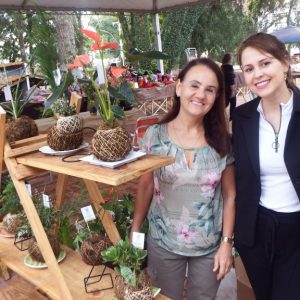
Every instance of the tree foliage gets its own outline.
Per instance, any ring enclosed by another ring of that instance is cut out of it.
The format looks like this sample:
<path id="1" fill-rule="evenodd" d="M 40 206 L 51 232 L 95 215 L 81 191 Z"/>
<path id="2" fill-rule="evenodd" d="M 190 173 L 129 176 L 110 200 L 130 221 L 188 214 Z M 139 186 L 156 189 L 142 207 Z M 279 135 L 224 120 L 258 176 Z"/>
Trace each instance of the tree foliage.
<path id="1" fill-rule="evenodd" d="M 166 14 L 162 24 L 162 37 L 163 51 L 169 54 L 173 57 L 169 63 L 172 67 L 184 64 L 186 61 L 184 49 L 192 47 L 197 49 L 199 55 L 206 50 L 209 56 L 215 59 L 220 59 L 226 51 L 234 52 L 236 48 L 246 36 L 255 31 L 255 27 L 250 17 L 245 16 L 242 11 L 241 7 L 231 2 L 224 1 L 213 5 L 201 5 Z"/>

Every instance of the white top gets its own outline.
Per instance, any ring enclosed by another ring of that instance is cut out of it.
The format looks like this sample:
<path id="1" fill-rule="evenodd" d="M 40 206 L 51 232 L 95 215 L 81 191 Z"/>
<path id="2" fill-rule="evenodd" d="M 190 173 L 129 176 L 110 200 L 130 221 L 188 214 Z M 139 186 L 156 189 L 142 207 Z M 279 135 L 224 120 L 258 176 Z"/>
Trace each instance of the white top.
<path id="1" fill-rule="evenodd" d="M 297 195 L 285 165 L 284 158 L 284 148 L 288 125 L 290 121 L 293 108 L 293 92 L 291 97 L 287 103 L 280 103 L 281 109 L 281 124 L 278 136 L 278 151 L 276 152 L 274 147 L 275 137 L 275 133 L 271 124 L 265 119 L 261 102 L 260 103 L 257 109 L 260 114 L 259 127 L 259 150 L 260 168 L 261 190 L 260 205 L 272 210 L 279 212 L 291 212 L 300 211 L 300 203 Z"/>

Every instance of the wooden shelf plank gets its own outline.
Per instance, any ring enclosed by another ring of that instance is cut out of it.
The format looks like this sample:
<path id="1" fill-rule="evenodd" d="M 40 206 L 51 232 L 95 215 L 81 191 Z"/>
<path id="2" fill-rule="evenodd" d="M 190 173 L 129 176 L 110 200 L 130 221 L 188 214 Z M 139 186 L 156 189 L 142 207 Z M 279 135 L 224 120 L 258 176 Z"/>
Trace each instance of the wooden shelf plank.
<path id="1" fill-rule="evenodd" d="M 11 269 L 46 293 L 47 295 L 53 299 L 60 299 L 59 292 L 57 285 L 57 281 L 47 269 L 32 269 L 26 266 L 23 261 L 25 256 L 29 252 L 25 251 L 19 251 L 13 244 L 13 239 L 0 238 L 0 255 L 3 262 Z M 59 265 L 69 288 L 74 300 L 93 299 L 99 298 L 99 293 L 94 295 L 88 294 L 85 291 L 83 280 L 88 274 L 92 266 L 89 266 L 83 262 L 79 254 L 68 248 L 63 248 L 67 253 L 66 257 Z M 101 299 L 105 300 L 108 299 L 112 299 L 114 293 L 113 289 L 109 290 L 103 291 Z M 108 285 L 108 282 L 103 281 L 103 286 Z M 114 271 L 110 270 L 110 271 L 113 275 Z"/>
<path id="2" fill-rule="evenodd" d="M 72 162 L 63 162 L 61 157 L 57 156 L 51 156 L 38 152 L 36 152 L 16 158 L 17 162 L 24 165 L 68 175 L 111 185 L 116 186 L 140 177 L 141 175 L 168 165 L 174 162 L 174 158 L 166 156 L 146 155 L 133 162 L 124 165 L 115 169 L 106 168 L 82 162 L 70 163 Z M 72 159 L 76 159 L 75 155 Z"/>
<path id="3" fill-rule="evenodd" d="M 0 256 L 2 260 L 7 266 L 9 268 L 33 284 L 48 295 L 52 299 L 60 299 L 57 284 L 57 278 L 54 278 L 50 272 L 46 269 L 33 269 L 26 266 L 23 261 L 27 251 L 19 251 L 13 244 L 13 239 L 0 237 Z M 72 295 L 74 300 L 90 300 L 94 299 L 111 300 L 115 294 L 113 289 L 106 290 L 99 293 L 87 294 L 85 291 L 83 279 L 89 274 L 91 267 L 83 262 L 80 255 L 74 251 L 66 247 L 62 247 L 67 253 L 66 257 L 59 265 Z M 168 300 L 169 298 L 159 294 L 154 300 Z M 108 280 L 103 278 L 103 284 L 101 281 L 101 287 L 106 287 L 110 284 Z M 113 270 L 107 268 L 106 270 L 111 273 L 114 279 L 115 274 Z M 101 270 L 102 266 L 98 266 L 99 270 Z"/>

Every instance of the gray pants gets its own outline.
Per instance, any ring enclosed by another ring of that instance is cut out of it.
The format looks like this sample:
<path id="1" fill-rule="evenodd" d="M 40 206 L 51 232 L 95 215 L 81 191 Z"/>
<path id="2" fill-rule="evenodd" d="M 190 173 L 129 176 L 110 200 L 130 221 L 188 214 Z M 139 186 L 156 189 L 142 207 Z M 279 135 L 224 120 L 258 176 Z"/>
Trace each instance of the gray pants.
<path id="1" fill-rule="evenodd" d="M 210 300 L 215 299 L 220 282 L 216 280 L 216 275 L 213 271 L 213 261 L 214 253 L 205 256 L 195 257 L 191 257 L 178 255 L 168 251 L 156 244 L 156 242 L 148 235 L 147 241 L 148 257 L 148 272 L 154 285 L 161 288 L 161 293 L 174 300 L 182 300 L 183 290 L 183 286 L 186 275 L 187 265 L 188 267 L 188 279 L 187 300 Z"/>

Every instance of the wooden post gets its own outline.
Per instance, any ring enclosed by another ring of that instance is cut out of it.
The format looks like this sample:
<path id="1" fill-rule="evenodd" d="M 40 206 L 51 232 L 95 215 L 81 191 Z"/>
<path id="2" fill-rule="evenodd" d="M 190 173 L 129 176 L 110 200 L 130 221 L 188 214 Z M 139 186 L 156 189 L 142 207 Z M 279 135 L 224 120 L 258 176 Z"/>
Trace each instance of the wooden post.
<path id="1" fill-rule="evenodd" d="M 101 207 L 100 203 L 104 203 L 101 193 L 96 183 L 96 182 L 86 179 L 84 179 L 89 195 L 94 206 L 97 212 L 99 213 L 98 216 L 103 225 L 108 236 L 112 243 L 115 244 L 121 239 L 118 231 L 116 227 L 114 222 L 113 222 L 111 214 L 107 212 Z"/>
<path id="2" fill-rule="evenodd" d="M 0 258 L 0 268 L 2 275 L 2 276 L 5 281 L 10 279 L 10 275 L 6 266 L 1 260 Z"/>
<path id="3" fill-rule="evenodd" d="M 5 135 L 5 129 L 6 113 L 4 109 L 0 105 L 0 187 L 1 189 L 2 179 L 2 175 L 4 160 L 4 153 Z"/>
<path id="4" fill-rule="evenodd" d="M 4 160 L 4 153 L 5 133 L 5 129 L 6 113 L 4 109 L 0 105 L 0 188 L 1 190 L 2 182 L 2 175 Z M 8 280 L 10 277 L 6 265 L 1 261 L 1 257 L 0 260 L 0 267 L 2 274 L 4 280 Z"/>
<path id="5" fill-rule="evenodd" d="M 57 284 L 60 294 L 60 299 L 65 300 L 74 300 L 68 288 L 64 278 L 59 267 L 55 256 L 53 252 L 48 239 L 41 222 L 35 207 L 32 200 L 27 191 L 25 183 L 23 180 L 18 181 L 14 175 L 14 168 L 16 163 L 14 158 L 9 158 L 4 160 L 8 169 L 21 202 L 39 247 L 47 265 L 49 270 L 57 280 Z"/>
<path id="6" fill-rule="evenodd" d="M 56 196 L 55 207 L 60 209 L 64 201 L 65 194 L 67 183 L 69 176 L 64 174 L 59 173 L 57 178 L 56 189 Z"/>

